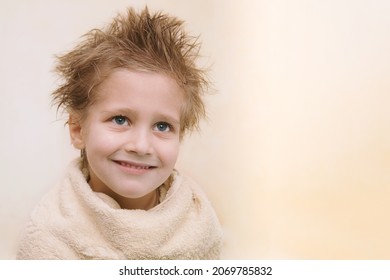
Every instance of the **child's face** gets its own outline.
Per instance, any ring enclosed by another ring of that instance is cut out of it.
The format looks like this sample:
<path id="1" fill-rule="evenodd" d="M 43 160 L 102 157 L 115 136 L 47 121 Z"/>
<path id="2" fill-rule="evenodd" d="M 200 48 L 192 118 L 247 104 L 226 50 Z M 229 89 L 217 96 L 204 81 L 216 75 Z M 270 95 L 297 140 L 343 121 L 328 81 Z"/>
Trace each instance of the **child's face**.
<path id="1" fill-rule="evenodd" d="M 90 184 L 93 190 L 104 193 L 118 195 L 125 198 L 138 199 L 150 193 L 166 181 L 175 166 L 179 150 L 180 140 L 180 119 L 183 102 L 182 90 L 173 79 L 162 74 L 150 72 L 138 72 L 121 69 L 113 72 L 97 89 L 97 100 L 89 108 L 85 119 L 78 125 L 71 125 L 70 130 L 73 143 L 78 149 L 85 148 L 88 160 L 90 175 Z"/>

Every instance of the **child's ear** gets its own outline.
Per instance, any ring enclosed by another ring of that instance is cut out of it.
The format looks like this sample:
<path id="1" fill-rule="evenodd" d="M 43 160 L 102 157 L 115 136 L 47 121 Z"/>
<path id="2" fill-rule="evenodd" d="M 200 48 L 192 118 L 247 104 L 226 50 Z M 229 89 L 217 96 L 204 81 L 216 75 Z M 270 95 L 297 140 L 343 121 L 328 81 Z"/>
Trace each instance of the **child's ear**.
<path id="1" fill-rule="evenodd" d="M 80 117 L 75 114 L 69 114 L 69 118 L 68 122 L 70 135 L 72 145 L 76 148 L 81 150 L 81 149 L 85 148 L 81 124 Z"/>

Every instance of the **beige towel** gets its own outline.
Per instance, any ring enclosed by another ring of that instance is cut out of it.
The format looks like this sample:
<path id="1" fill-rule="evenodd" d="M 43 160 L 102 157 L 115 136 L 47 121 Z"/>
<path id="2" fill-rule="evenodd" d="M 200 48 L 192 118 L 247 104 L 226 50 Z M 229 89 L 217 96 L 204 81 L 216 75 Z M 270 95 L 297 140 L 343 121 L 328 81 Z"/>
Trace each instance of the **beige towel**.
<path id="1" fill-rule="evenodd" d="M 78 166 L 78 162 L 74 161 L 69 167 L 66 175 L 61 184 L 46 195 L 34 210 L 28 223 L 17 254 L 17 259 L 214 259 L 219 258 L 221 243 L 222 232 L 214 211 L 204 194 L 193 182 L 179 174 L 175 170 L 172 184 L 168 191 L 164 200 L 157 206 L 147 211 L 141 210 L 130 210 L 120 209 L 118 204 L 114 200 L 107 196 L 93 192 L 84 177 Z"/>

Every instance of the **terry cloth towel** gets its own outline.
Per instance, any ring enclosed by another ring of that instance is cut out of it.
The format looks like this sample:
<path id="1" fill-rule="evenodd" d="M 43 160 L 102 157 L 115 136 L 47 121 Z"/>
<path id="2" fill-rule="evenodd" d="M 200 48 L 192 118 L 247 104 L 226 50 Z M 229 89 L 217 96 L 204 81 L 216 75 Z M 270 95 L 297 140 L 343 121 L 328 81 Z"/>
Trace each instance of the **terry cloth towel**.
<path id="1" fill-rule="evenodd" d="M 132 210 L 120 209 L 119 205 L 111 198 L 101 193 L 95 193 L 91 189 L 79 167 L 77 159 L 71 163 L 64 178 L 61 183 L 44 197 L 34 210 L 28 223 L 17 254 L 17 259 L 170 259 L 218 259 L 220 254 L 222 235 L 222 231 L 214 211 L 204 194 L 194 182 L 174 171 L 172 183 L 163 201 L 155 207 L 147 211 L 143 210 Z"/>

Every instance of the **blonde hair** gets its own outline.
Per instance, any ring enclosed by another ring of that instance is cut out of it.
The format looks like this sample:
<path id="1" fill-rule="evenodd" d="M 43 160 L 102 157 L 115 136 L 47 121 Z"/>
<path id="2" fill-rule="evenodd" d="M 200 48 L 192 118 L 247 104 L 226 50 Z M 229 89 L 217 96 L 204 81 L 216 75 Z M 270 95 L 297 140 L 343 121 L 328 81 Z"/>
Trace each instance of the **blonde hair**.
<path id="1" fill-rule="evenodd" d="M 151 14 L 147 7 L 137 14 L 131 7 L 125 14 L 120 14 L 104 29 L 94 29 L 85 34 L 82 41 L 70 52 L 58 57 L 58 64 L 55 69 L 65 82 L 52 94 L 54 104 L 68 112 L 74 112 L 83 116 L 96 97 L 94 90 L 115 68 L 124 68 L 134 70 L 143 70 L 159 72 L 171 76 L 183 90 L 185 99 L 181 119 L 181 133 L 198 128 L 200 119 L 205 116 L 205 108 L 202 96 L 208 86 L 205 71 L 196 66 L 196 59 L 198 58 L 200 45 L 196 37 L 189 36 L 183 29 L 183 21 L 171 16 L 159 12 Z"/>

